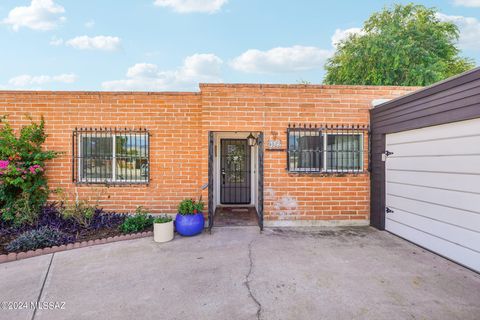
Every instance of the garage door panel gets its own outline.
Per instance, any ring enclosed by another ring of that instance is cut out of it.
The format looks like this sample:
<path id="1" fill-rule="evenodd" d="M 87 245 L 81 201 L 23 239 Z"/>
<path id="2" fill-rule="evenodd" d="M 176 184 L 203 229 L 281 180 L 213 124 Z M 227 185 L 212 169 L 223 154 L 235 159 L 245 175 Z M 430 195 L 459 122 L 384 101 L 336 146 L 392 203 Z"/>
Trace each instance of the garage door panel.
<path id="1" fill-rule="evenodd" d="M 450 224 L 430 219 L 414 214 L 402 210 L 396 209 L 393 213 L 388 213 L 387 218 L 396 221 L 403 223 L 405 225 L 412 227 L 421 231 L 457 244 L 466 248 L 476 251 L 480 254 L 480 233 Z"/>
<path id="2" fill-rule="evenodd" d="M 399 171 L 390 170 L 388 173 L 388 182 L 392 182 L 415 185 L 424 186 L 469 192 L 480 193 L 480 175 L 451 174 L 447 173 L 427 172 L 421 172 Z"/>
<path id="3" fill-rule="evenodd" d="M 426 248 L 475 270 L 480 271 L 480 254 L 471 250 L 428 234 L 389 219 L 386 219 L 386 229 L 395 234 L 421 246 Z"/>
<path id="4" fill-rule="evenodd" d="M 480 272 L 480 119 L 476 119 L 386 135 L 386 150 L 394 153 L 387 157 L 385 166 L 386 170 L 385 175 L 386 205 L 390 210 L 386 213 L 385 228 L 391 232 Z"/>
<path id="5" fill-rule="evenodd" d="M 480 214 L 461 211 L 447 207 L 434 205 L 413 200 L 391 196 L 389 198 L 388 207 L 395 211 L 400 210 L 430 219 L 435 220 L 457 226 L 461 228 L 478 232 L 480 235 Z"/>
<path id="6" fill-rule="evenodd" d="M 474 174 L 480 175 L 480 155 L 465 155 L 461 156 L 445 156 L 437 157 L 433 156 L 420 158 L 414 157 L 403 158 L 399 157 L 389 157 L 386 165 L 387 170 L 395 170 L 418 171 L 441 172 L 453 173 Z"/>
<path id="7" fill-rule="evenodd" d="M 448 155 L 471 154 L 480 154 L 480 135 L 474 135 L 470 136 L 465 136 L 453 138 L 448 138 L 408 143 L 396 144 L 388 144 L 388 151 L 393 152 L 392 159 L 397 155 L 402 157 L 409 156 L 434 155 Z"/>
<path id="8" fill-rule="evenodd" d="M 433 140 L 437 139 L 480 134 L 479 129 L 480 123 L 480 119 L 472 119 L 474 120 L 462 121 L 460 125 L 458 122 L 424 128 L 406 131 L 387 135 L 386 140 L 387 145 L 416 141 L 427 140 Z"/>
<path id="9" fill-rule="evenodd" d="M 480 214 L 480 210 L 479 206 L 480 202 L 480 194 L 476 194 L 436 189 L 391 183 L 387 183 L 386 190 L 388 196 L 394 196 L 417 200 L 421 202 L 437 204 L 458 209 L 472 211 Z"/>

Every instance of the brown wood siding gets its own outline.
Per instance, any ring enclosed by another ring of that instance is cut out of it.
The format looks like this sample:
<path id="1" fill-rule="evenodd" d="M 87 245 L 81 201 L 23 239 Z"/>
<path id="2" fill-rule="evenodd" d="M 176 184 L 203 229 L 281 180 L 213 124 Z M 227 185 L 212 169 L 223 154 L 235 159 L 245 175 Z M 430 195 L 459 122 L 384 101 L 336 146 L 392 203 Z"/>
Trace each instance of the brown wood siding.
<path id="1" fill-rule="evenodd" d="M 471 71 L 408 95 L 377 106 L 370 111 L 371 119 L 372 154 L 371 163 L 371 225 L 384 231 L 385 225 L 385 164 L 382 160 L 382 154 L 385 150 L 385 134 L 404 131 L 453 122 L 472 119 L 480 117 L 480 67 Z"/>

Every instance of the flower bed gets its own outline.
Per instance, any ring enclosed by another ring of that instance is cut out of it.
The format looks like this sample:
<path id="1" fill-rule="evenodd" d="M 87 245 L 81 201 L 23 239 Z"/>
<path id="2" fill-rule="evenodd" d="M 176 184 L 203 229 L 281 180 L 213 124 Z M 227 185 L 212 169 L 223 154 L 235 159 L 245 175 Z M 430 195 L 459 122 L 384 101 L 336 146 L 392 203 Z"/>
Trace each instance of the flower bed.
<path id="1" fill-rule="evenodd" d="M 100 192 L 96 201 L 92 203 L 92 199 L 79 199 L 78 191 L 75 187 L 75 194 L 70 194 L 65 190 L 56 190 L 57 198 L 61 199 L 60 204 L 46 204 L 51 192 L 48 187 L 45 172 L 46 162 L 56 157 L 60 154 L 51 150 L 44 150 L 42 146 L 47 137 L 45 130 L 45 123 L 43 116 L 38 123 L 32 120 L 30 124 L 24 125 L 18 130 L 14 130 L 7 120 L 6 116 L 0 116 L 0 262 L 15 260 L 19 258 L 51 252 L 63 248 L 79 246 L 83 244 L 107 242 L 107 239 L 120 239 L 132 238 L 130 234 L 141 234 L 152 230 L 153 218 L 144 208 L 137 208 L 136 215 L 132 216 L 124 214 L 106 213 L 99 208 Z"/>
<path id="2" fill-rule="evenodd" d="M 0 254 L 4 254 L 33 251 L 47 247 L 60 246 L 76 243 L 80 243 L 116 237 L 131 233 L 132 234 L 152 231 L 152 224 L 148 222 L 154 220 L 148 215 L 144 214 L 144 219 L 140 224 L 136 224 L 137 227 L 128 229 L 124 227 L 126 221 L 130 221 L 130 225 L 138 220 L 138 215 L 132 216 L 125 214 L 107 213 L 100 209 L 95 209 L 88 225 L 82 224 L 73 218 L 66 218 L 61 213 L 57 204 L 49 204 L 41 208 L 37 221 L 34 225 L 23 225 L 17 226 L 13 224 L 0 220 Z"/>

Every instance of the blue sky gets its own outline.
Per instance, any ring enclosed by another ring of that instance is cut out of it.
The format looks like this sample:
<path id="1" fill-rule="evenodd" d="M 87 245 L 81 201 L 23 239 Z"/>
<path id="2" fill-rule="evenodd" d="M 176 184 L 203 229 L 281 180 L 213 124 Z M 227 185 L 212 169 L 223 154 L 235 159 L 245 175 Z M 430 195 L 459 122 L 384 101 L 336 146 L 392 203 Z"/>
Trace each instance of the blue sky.
<path id="1" fill-rule="evenodd" d="M 366 0 L 360 1 L 273 0 L 81 0 L 2 0 L 0 4 L 0 38 L 3 45 L 0 51 L 0 89 L 83 90 L 101 90 L 198 91 L 198 82 L 259 83 L 296 83 L 302 80 L 321 84 L 324 75 L 323 64 L 334 49 L 332 41 L 358 29 L 370 14 L 394 3 L 405 3 L 409 1 L 374 1 Z M 461 30 L 460 46 L 463 54 L 480 62 L 480 0 L 445 0 L 441 1 L 416 1 L 424 5 L 437 7 L 441 13 L 440 18 L 456 22 Z"/>

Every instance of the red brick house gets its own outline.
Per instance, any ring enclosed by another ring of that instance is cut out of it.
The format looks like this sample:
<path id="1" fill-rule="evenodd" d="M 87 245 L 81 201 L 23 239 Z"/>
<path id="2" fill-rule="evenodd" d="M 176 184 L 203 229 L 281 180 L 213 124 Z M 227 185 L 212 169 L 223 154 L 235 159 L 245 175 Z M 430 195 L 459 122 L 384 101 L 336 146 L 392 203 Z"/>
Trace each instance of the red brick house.
<path id="1" fill-rule="evenodd" d="M 0 114 L 6 114 L 13 125 L 18 126 L 28 122 L 26 115 L 36 119 L 44 115 L 48 136 L 46 148 L 62 152 L 61 156 L 49 163 L 47 169 L 51 189 L 61 187 L 68 191 L 77 190 L 80 198 L 94 197 L 100 186 L 108 186 L 105 196 L 101 198 L 101 204 L 105 209 L 131 213 L 137 206 L 144 206 L 154 213 L 175 213 L 178 202 L 184 198 L 201 196 L 208 201 L 208 217 L 213 221 L 215 208 L 222 205 L 255 207 L 262 225 L 306 225 L 339 224 L 356 225 L 369 223 L 370 183 L 369 170 L 369 110 L 374 99 L 390 99 L 410 92 L 418 88 L 394 87 L 298 85 L 201 84 L 199 92 L 48 92 L 0 91 Z"/>

